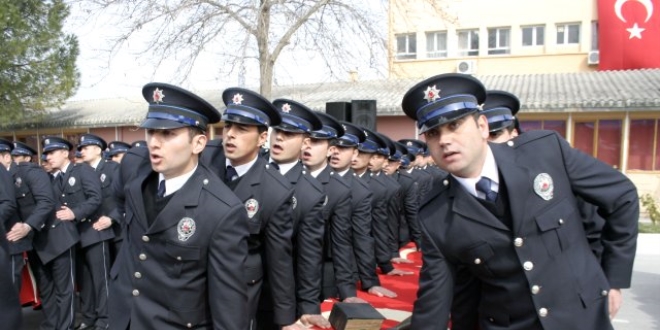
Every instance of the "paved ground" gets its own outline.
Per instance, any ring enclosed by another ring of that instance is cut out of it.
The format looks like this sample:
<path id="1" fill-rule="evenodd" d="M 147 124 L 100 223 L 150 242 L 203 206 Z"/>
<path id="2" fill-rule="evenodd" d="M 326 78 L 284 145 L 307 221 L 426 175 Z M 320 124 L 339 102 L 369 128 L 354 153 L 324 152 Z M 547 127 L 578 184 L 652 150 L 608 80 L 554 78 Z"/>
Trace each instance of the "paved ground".
<path id="1" fill-rule="evenodd" d="M 613 322 L 616 330 L 660 330 L 660 234 L 640 234 L 638 241 L 638 248 L 635 263 L 631 289 L 623 290 L 624 304 L 618 316 Z M 24 308 L 24 330 L 36 330 L 41 319 L 41 312 L 32 310 L 32 308 Z"/>

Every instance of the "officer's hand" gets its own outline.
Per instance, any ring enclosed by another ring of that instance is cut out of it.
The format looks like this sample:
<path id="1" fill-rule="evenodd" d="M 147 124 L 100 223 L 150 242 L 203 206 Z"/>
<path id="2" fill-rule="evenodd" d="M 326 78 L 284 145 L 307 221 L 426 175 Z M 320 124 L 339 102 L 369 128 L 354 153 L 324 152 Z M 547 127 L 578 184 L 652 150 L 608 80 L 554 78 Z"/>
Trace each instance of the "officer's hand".
<path id="1" fill-rule="evenodd" d="M 100 231 L 109 228 L 112 224 L 112 219 L 106 216 L 102 216 L 93 224 L 93 228 L 98 231 Z"/>
<path id="2" fill-rule="evenodd" d="M 386 275 L 393 276 L 397 276 L 412 275 L 415 273 L 411 271 L 405 271 L 397 269 L 393 269 L 393 270 L 387 273 Z"/>
<path id="3" fill-rule="evenodd" d="M 396 298 L 397 294 L 394 292 L 390 290 L 380 286 L 374 286 L 370 288 L 369 287 L 368 293 L 379 297 L 383 297 Z"/>
<path id="4" fill-rule="evenodd" d="M 75 220 L 75 216 L 71 209 L 66 206 L 63 205 L 56 213 L 56 218 L 61 221 L 70 221 Z"/>
<path id="5" fill-rule="evenodd" d="M 362 299 L 358 297 L 349 297 L 345 299 L 344 298 L 343 302 L 350 303 L 368 303 L 367 301 Z"/>
<path id="6" fill-rule="evenodd" d="M 413 262 L 413 261 L 403 258 L 398 257 L 396 258 L 392 258 L 391 261 L 392 263 L 401 264 L 412 264 Z"/>
<path id="7" fill-rule="evenodd" d="M 28 234 L 31 230 L 31 228 L 28 224 L 21 222 L 16 222 L 6 236 L 8 241 L 12 242 L 17 241 L 23 238 L 28 235 Z"/>
<path id="8" fill-rule="evenodd" d="M 610 319 L 614 319 L 614 318 L 618 312 L 623 302 L 622 294 L 620 289 L 610 289 L 608 297 L 609 301 L 609 309 Z"/>
<path id="9" fill-rule="evenodd" d="M 299 324 L 295 323 L 287 326 L 284 326 L 280 329 L 285 330 L 304 330 L 307 328 Z"/>
<path id="10" fill-rule="evenodd" d="M 301 316 L 300 320 L 302 324 L 308 327 L 313 326 L 320 328 L 326 329 L 331 327 L 331 325 L 326 318 L 321 315 L 317 314 L 305 314 Z"/>

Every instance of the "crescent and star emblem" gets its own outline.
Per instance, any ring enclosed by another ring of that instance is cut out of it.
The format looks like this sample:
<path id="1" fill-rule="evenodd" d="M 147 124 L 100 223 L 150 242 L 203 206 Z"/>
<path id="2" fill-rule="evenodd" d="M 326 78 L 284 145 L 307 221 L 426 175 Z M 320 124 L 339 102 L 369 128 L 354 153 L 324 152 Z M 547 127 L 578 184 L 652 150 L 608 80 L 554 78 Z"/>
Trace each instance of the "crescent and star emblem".
<path id="1" fill-rule="evenodd" d="M 646 18 L 644 23 L 648 22 L 652 16 L 654 8 L 651 0 L 616 0 L 614 6 L 614 10 L 616 15 L 618 19 L 627 24 L 626 18 L 622 14 L 622 8 L 624 4 L 630 1 L 634 1 L 638 2 L 643 5 L 646 11 Z M 629 39 L 636 38 L 642 39 L 641 33 L 646 30 L 640 27 L 636 21 L 631 28 L 626 29 L 630 34 Z"/>

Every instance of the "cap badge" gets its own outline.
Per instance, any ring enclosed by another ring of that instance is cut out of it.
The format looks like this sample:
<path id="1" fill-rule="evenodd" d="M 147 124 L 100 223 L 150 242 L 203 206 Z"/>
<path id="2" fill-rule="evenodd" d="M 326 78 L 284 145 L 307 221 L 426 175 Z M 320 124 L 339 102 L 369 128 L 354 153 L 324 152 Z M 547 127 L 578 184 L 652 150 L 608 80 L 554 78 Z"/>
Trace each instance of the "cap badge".
<path id="1" fill-rule="evenodd" d="M 413 146 L 413 143 L 410 141 L 408 141 L 406 145 L 409 146 Z"/>
<path id="2" fill-rule="evenodd" d="M 259 204 L 257 200 L 253 199 L 246 200 L 245 207 L 249 218 L 252 218 L 259 210 Z"/>
<path id="3" fill-rule="evenodd" d="M 163 102 L 163 98 L 166 96 L 163 93 L 163 92 L 164 91 L 157 88 L 153 91 L 152 99 L 153 97 L 153 102 L 158 103 L 159 103 Z"/>
<path id="4" fill-rule="evenodd" d="M 49 139 L 45 139 L 47 140 L 44 140 L 44 144 L 47 144 L 45 145 L 50 144 L 50 140 Z"/>
<path id="5" fill-rule="evenodd" d="M 363 131 L 365 135 L 365 137 L 368 137 L 369 135 L 367 131 L 365 131 L 367 130 Z"/>
<path id="6" fill-rule="evenodd" d="M 76 182 L 76 179 L 74 177 L 70 177 L 72 178 L 69 178 L 68 183 L 70 186 L 74 186 Z M 61 173 L 60 175 L 62 175 Z"/>
<path id="7" fill-rule="evenodd" d="M 83 135 L 80 139 L 81 142 L 85 141 L 85 137 Z"/>
<path id="8" fill-rule="evenodd" d="M 342 127 L 344 130 L 345 132 L 347 129 L 347 127 L 343 124 L 342 123 Z"/>
<path id="9" fill-rule="evenodd" d="M 436 101 L 440 96 L 440 90 L 437 89 L 435 84 L 434 86 L 427 86 L 427 88 L 424 92 L 424 99 L 429 103 Z"/>
<path id="10" fill-rule="evenodd" d="M 239 93 L 238 93 L 233 96 L 232 101 L 235 104 L 242 104 L 243 99 L 243 95 Z"/>
<path id="11" fill-rule="evenodd" d="M 140 147 L 141 145 L 141 143 L 135 143 L 136 148 L 137 147 Z"/>
<path id="12" fill-rule="evenodd" d="M 553 185 L 553 181 L 549 174 L 545 173 L 540 173 L 542 174 L 537 175 L 534 181 L 534 192 L 538 195 L 543 199 L 547 201 L 553 199 L 553 191 L 554 187 Z"/>
<path id="13" fill-rule="evenodd" d="M 295 196 L 292 196 L 292 209 L 294 209 L 294 211 L 297 206 L 297 200 Z"/>
<path id="14" fill-rule="evenodd" d="M 178 238 L 181 241 L 186 241 L 192 236 L 193 236 L 196 230 L 196 225 L 195 221 L 191 218 L 187 217 L 183 217 L 179 222 L 177 226 Z"/>
<path id="15" fill-rule="evenodd" d="M 289 103 L 284 103 L 286 104 L 283 104 L 282 108 L 281 108 L 284 113 L 289 113 L 291 111 L 291 107 Z"/>

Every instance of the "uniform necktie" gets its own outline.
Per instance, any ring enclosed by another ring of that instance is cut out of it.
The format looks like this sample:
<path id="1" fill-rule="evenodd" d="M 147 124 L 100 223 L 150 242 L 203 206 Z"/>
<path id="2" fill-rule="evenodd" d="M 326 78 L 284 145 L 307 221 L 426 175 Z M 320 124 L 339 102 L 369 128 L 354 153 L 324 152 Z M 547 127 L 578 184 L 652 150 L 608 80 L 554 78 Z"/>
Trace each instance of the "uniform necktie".
<path id="1" fill-rule="evenodd" d="M 163 198 L 165 195 L 166 191 L 165 180 L 161 180 L 159 183 L 157 194 L 158 198 Z"/>
<path id="2" fill-rule="evenodd" d="M 497 198 L 497 192 L 493 191 L 491 187 L 492 183 L 492 182 L 489 178 L 485 177 L 481 177 L 481 178 L 476 184 L 476 190 L 485 194 L 485 200 L 492 202 L 495 202 Z"/>
<path id="3" fill-rule="evenodd" d="M 233 166 L 229 165 L 228 165 L 226 169 L 225 176 L 225 183 L 227 183 L 227 184 L 237 179 L 238 178 L 238 174 L 236 170 Z"/>

